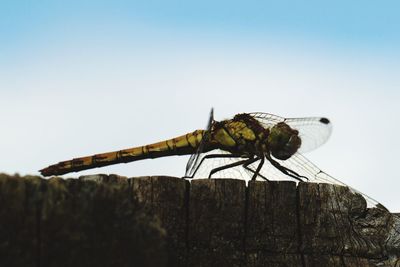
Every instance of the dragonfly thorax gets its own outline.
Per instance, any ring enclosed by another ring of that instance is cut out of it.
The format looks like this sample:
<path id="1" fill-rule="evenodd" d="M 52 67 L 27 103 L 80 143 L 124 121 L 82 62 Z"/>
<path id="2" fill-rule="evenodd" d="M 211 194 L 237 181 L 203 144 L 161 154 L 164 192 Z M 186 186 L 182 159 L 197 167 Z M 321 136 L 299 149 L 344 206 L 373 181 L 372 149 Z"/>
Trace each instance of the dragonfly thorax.
<path id="1" fill-rule="evenodd" d="M 247 114 L 238 114 L 231 120 L 227 120 L 219 122 L 215 121 L 211 131 L 211 142 L 217 148 L 228 151 L 236 155 L 240 155 L 248 157 L 252 157 L 256 155 L 262 156 L 269 151 L 268 144 L 269 129 L 264 127 L 256 120 Z"/>
<path id="2" fill-rule="evenodd" d="M 297 130 L 293 129 L 287 124 L 283 122 L 280 122 L 270 128 L 270 132 L 267 140 L 270 153 L 276 158 L 281 160 L 285 160 L 289 158 L 298 151 L 301 145 L 301 140 L 299 136 L 299 132 Z"/>

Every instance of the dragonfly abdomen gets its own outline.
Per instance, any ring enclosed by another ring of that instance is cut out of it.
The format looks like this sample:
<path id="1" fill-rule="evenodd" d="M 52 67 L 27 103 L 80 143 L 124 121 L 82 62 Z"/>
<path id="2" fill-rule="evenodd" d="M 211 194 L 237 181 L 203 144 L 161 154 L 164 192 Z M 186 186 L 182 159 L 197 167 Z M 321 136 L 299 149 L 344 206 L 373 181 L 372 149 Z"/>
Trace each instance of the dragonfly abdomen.
<path id="1" fill-rule="evenodd" d="M 93 168 L 101 167 L 121 163 L 125 163 L 144 159 L 175 155 L 185 155 L 194 153 L 198 147 L 204 135 L 204 130 L 196 130 L 194 132 L 160 142 L 147 145 L 111 152 L 82 157 L 60 162 L 43 169 L 40 171 L 43 176 L 62 175 L 71 172 L 75 172 Z"/>

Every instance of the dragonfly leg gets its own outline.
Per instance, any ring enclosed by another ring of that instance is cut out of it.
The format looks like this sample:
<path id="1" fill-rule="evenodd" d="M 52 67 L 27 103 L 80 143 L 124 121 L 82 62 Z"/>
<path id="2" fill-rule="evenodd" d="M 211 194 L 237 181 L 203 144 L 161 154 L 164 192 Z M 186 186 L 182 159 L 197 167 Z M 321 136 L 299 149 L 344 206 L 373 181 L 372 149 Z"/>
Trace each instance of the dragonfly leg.
<path id="1" fill-rule="evenodd" d="M 247 158 L 249 159 L 242 160 L 229 164 L 219 167 L 215 168 L 211 170 L 209 175 L 209 179 L 211 179 L 211 176 L 215 173 L 226 169 L 235 167 L 241 165 L 247 164 L 251 164 L 258 160 L 258 158 Z"/>
<path id="2" fill-rule="evenodd" d="M 204 156 L 200 161 L 192 175 L 189 177 L 187 178 L 193 178 L 202 164 L 203 164 L 204 160 L 208 159 L 217 158 L 236 158 L 241 157 L 240 155 L 230 154 L 211 154 Z"/>
<path id="3" fill-rule="evenodd" d="M 307 177 L 300 175 L 296 172 L 288 168 L 281 165 L 276 161 L 272 159 L 269 155 L 266 155 L 266 157 L 272 165 L 286 175 L 287 175 L 301 182 L 305 182 L 302 179 L 310 180 Z"/>
<path id="4" fill-rule="evenodd" d="M 288 168 L 282 166 L 288 173 L 288 175 L 292 177 L 296 176 L 297 178 L 301 178 L 307 180 L 308 182 L 309 178 L 308 177 L 300 175 L 296 172 Z M 294 176 L 290 175 L 293 174 L 294 174 Z M 304 180 L 299 180 L 302 181 Z"/>
<path id="5" fill-rule="evenodd" d="M 252 173 L 253 173 L 252 179 L 250 180 L 256 180 L 257 176 L 259 176 L 264 179 L 268 181 L 268 179 L 259 173 L 264 163 L 264 157 L 257 157 L 256 160 L 260 160 L 261 159 L 260 163 L 258 165 L 256 170 L 255 171 L 247 166 L 249 166 L 251 164 L 255 162 L 256 161 L 252 162 L 243 164 L 243 166 L 244 168 Z"/>
<path id="6" fill-rule="evenodd" d="M 248 166 L 243 166 L 245 169 L 249 171 L 253 174 L 255 174 L 255 172 L 252 168 L 251 170 Z M 267 181 L 268 181 L 270 180 L 261 174 L 259 173 L 256 175 Z"/>

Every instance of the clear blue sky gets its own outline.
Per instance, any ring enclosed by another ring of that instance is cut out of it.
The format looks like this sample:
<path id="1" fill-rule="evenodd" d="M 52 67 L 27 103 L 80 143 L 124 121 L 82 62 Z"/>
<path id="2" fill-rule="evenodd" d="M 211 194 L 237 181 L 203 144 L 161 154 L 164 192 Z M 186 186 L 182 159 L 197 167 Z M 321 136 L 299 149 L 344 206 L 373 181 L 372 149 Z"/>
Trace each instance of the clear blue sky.
<path id="1" fill-rule="evenodd" d="M 173 33 L 180 32 L 192 36 L 235 36 L 243 38 L 269 39 L 280 38 L 288 40 L 307 39 L 329 42 L 339 46 L 348 46 L 364 49 L 382 49 L 389 53 L 399 53 L 400 36 L 399 32 L 400 20 L 399 12 L 400 6 L 399 1 L 296 1 L 292 0 L 274 1 L 127 1 L 29 1 L 25 0 L 11 1 L 2 0 L 0 4 L 0 47 L 3 52 L 16 53 L 26 50 L 27 46 L 36 46 L 49 45 L 56 40 L 69 40 L 77 35 L 98 35 L 107 34 L 116 35 L 123 34 L 132 38 L 139 33 L 150 36 L 157 30 Z"/>
<path id="2" fill-rule="evenodd" d="M 400 210 L 400 200 L 397 196 L 400 180 L 394 169 L 397 165 L 400 146 L 398 117 L 400 113 L 400 3 L 396 1 L 117 1 L 0 1 L 0 123 L 3 127 L 0 140 L 0 170 L 9 173 L 38 174 L 37 170 L 57 161 L 155 142 L 204 127 L 210 107 L 214 106 L 216 119 L 224 119 L 240 112 L 262 111 L 289 117 L 326 116 L 332 120 L 334 127 L 333 135 L 327 144 L 306 156 L 331 175 L 379 200 L 393 210 Z M 187 157 L 171 157 L 97 169 L 81 173 L 117 173 L 129 176 L 164 174 L 179 176 L 183 174 Z"/>

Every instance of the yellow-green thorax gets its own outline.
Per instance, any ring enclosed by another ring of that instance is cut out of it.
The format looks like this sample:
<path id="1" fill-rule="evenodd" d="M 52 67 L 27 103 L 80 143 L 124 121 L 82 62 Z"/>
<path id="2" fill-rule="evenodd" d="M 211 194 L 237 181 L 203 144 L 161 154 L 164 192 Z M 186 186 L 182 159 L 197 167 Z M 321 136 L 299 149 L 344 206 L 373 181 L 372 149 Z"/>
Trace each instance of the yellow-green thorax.
<path id="1" fill-rule="evenodd" d="M 270 127 L 265 127 L 258 121 L 248 114 L 238 114 L 232 119 L 214 123 L 211 130 L 209 145 L 211 146 L 209 150 L 217 148 L 231 152 L 233 154 L 247 157 L 267 155 L 271 154 L 276 158 L 284 160 L 296 153 L 301 144 L 301 140 L 298 135 L 298 131 L 291 128 L 290 126 L 283 122 L 277 124 Z"/>
<path id="2" fill-rule="evenodd" d="M 259 122 L 247 114 L 238 114 L 231 120 L 227 120 L 219 122 L 215 122 L 211 130 L 210 145 L 220 149 L 228 151 L 234 154 L 239 154 L 245 156 L 249 156 L 266 153 L 267 148 L 266 143 L 269 131 L 270 130 L 261 126 Z"/>

